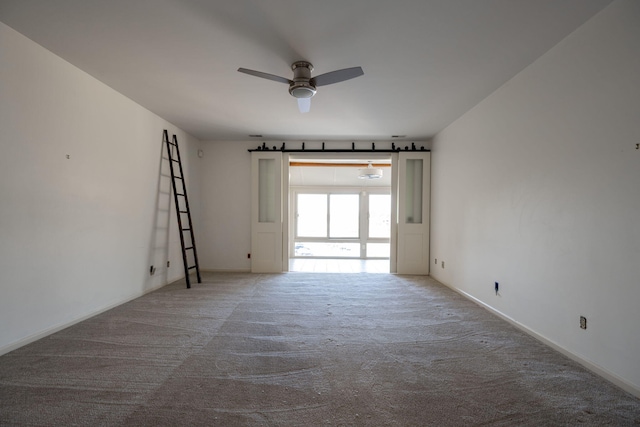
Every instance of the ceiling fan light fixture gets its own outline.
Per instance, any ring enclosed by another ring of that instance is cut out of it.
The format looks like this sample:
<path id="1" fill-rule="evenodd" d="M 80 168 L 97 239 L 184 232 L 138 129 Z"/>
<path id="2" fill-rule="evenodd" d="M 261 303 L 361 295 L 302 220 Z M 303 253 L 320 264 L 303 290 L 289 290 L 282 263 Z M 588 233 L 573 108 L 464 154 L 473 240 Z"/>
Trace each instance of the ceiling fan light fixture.
<path id="1" fill-rule="evenodd" d="M 311 72 L 313 69 L 313 65 L 305 61 L 297 61 L 292 64 L 292 69 L 294 73 L 294 77 L 289 87 L 289 93 L 294 97 L 299 99 L 304 98 L 310 98 L 314 96 L 316 92 L 316 87 L 311 82 Z"/>
<path id="2" fill-rule="evenodd" d="M 298 98 L 310 98 L 314 96 L 316 92 L 316 88 L 308 83 L 304 82 L 295 82 L 290 85 L 289 92 L 293 97 Z"/>
<path id="3" fill-rule="evenodd" d="M 363 75 L 364 73 L 361 67 L 355 67 L 332 71 L 312 78 L 313 65 L 307 61 L 296 61 L 291 66 L 293 73 L 293 79 L 289 79 L 279 76 L 259 71 L 242 68 L 238 68 L 238 72 L 261 78 L 287 84 L 289 85 L 289 94 L 298 100 L 299 111 L 303 113 L 309 112 L 310 108 L 310 100 L 316 93 L 316 87 L 328 85 L 352 79 Z"/>
<path id="4" fill-rule="evenodd" d="M 383 170 L 379 168 L 374 168 L 371 161 L 370 163 L 369 161 L 368 167 L 359 169 L 359 173 L 358 178 L 361 179 L 378 179 L 382 178 L 383 172 Z"/>
<path id="5" fill-rule="evenodd" d="M 310 110 L 311 98 L 297 98 L 299 111 L 302 113 L 308 113 Z"/>

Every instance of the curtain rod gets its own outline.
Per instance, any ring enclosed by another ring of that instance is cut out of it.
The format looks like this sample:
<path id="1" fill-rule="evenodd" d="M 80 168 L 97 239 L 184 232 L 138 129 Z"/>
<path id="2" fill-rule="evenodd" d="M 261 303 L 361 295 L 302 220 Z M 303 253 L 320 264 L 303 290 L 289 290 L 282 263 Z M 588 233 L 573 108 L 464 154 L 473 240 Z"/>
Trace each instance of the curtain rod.
<path id="1" fill-rule="evenodd" d="M 372 143 L 372 149 L 355 149 L 355 143 L 352 143 L 352 149 L 325 149 L 325 144 L 323 141 L 321 149 L 305 149 L 305 144 L 303 141 L 301 149 L 287 149 L 284 141 L 279 149 L 275 146 L 269 148 L 264 141 L 261 146 L 259 146 L 255 149 L 249 149 L 248 152 L 261 151 L 277 151 L 291 153 L 345 153 L 349 152 L 364 153 L 392 153 L 404 151 L 415 151 L 430 152 L 430 149 L 425 149 L 424 146 L 418 147 L 412 142 L 410 147 L 405 145 L 404 150 L 400 147 L 396 147 L 395 143 L 392 143 L 392 149 L 375 149 L 375 143 Z"/>

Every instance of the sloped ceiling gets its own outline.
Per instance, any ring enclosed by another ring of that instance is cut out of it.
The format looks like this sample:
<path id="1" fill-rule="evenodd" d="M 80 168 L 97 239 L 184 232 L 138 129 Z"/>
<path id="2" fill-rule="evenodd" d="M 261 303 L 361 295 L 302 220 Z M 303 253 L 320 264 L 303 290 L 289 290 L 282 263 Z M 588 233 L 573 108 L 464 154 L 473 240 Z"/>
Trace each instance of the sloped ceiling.
<path id="1" fill-rule="evenodd" d="M 603 0 L 189 0 L 0 0 L 0 20 L 4 23 L 201 140 L 247 140 L 250 134 L 259 134 L 268 140 L 389 140 L 392 135 L 406 135 L 405 140 L 427 140 L 478 103 L 612 1 Z M 311 113 L 301 114 L 286 85 L 237 73 L 239 66 L 291 78 L 290 64 L 298 60 L 309 60 L 315 67 L 314 75 L 348 67 L 362 66 L 365 76 L 321 88 L 312 100 Z"/>

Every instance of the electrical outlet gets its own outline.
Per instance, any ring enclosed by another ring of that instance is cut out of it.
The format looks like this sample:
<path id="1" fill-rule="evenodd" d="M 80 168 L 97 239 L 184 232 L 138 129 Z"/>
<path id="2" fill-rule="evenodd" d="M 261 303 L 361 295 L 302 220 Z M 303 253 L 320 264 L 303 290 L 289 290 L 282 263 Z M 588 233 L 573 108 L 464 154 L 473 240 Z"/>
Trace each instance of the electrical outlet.
<path id="1" fill-rule="evenodd" d="M 170 261 L 167 261 L 167 268 L 171 267 L 170 266 Z"/>
<path id="2" fill-rule="evenodd" d="M 495 282 L 495 292 L 497 296 L 499 292 L 499 282 Z"/>
<path id="3" fill-rule="evenodd" d="M 586 330 L 587 328 L 587 321 L 586 317 L 582 316 L 580 316 L 580 328 Z"/>
<path id="4" fill-rule="evenodd" d="M 249 259 L 251 258 L 251 254 L 249 252 L 247 255 L 248 260 Z"/>
<path id="5" fill-rule="evenodd" d="M 635 145 L 635 149 L 637 150 L 640 149 L 640 143 L 636 143 Z"/>

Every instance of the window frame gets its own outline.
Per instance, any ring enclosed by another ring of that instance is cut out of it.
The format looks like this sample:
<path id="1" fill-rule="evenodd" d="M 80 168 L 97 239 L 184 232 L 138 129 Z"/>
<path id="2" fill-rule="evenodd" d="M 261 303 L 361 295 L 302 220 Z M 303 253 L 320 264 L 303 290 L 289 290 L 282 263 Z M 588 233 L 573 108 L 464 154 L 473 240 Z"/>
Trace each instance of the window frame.
<path id="1" fill-rule="evenodd" d="M 387 187 L 342 187 L 320 186 L 309 187 L 295 186 L 290 186 L 291 227 L 290 252 L 291 258 L 330 258 L 332 257 L 314 256 L 295 256 L 295 250 L 296 244 L 305 242 L 314 243 L 359 243 L 360 247 L 360 257 L 343 257 L 349 259 L 389 259 L 389 257 L 371 257 L 367 256 L 367 243 L 380 243 L 391 244 L 391 238 L 369 237 L 369 195 L 374 194 L 385 194 L 391 196 L 391 188 Z M 359 236 L 355 238 L 333 238 L 329 236 L 330 232 L 330 194 L 349 194 L 358 195 L 359 199 Z M 298 194 L 325 194 L 327 202 L 327 233 L 326 237 L 312 237 L 300 236 L 298 233 Z M 390 237 L 392 231 L 390 223 Z"/>

